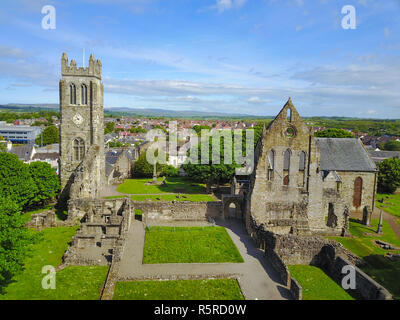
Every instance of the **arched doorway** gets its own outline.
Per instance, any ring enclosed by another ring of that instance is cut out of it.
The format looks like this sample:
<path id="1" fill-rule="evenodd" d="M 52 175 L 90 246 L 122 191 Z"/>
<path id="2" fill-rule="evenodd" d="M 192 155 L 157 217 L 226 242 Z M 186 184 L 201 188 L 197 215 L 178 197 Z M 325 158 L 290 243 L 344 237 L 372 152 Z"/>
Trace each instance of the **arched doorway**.
<path id="1" fill-rule="evenodd" d="M 362 198 L 363 181 L 361 177 L 357 177 L 355 180 L 354 185 L 353 206 L 357 209 L 361 206 Z"/>
<path id="2" fill-rule="evenodd" d="M 231 202 L 228 208 L 228 218 L 236 218 L 236 212 L 237 208 L 235 202 Z"/>
<path id="3" fill-rule="evenodd" d="M 235 197 L 233 198 L 225 198 L 224 201 L 224 215 L 225 219 L 242 219 L 242 198 Z"/>

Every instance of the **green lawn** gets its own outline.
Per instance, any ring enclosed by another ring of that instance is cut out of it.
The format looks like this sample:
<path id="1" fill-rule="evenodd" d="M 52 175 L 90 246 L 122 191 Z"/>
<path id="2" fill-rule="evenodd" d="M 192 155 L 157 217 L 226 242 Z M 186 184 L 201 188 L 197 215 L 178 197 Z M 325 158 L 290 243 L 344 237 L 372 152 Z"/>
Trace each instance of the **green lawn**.
<path id="1" fill-rule="evenodd" d="M 56 290 L 44 290 L 41 284 L 42 280 L 45 275 L 42 271 L 43 266 L 50 265 L 56 267 L 61 264 L 63 255 L 76 232 L 78 227 L 59 227 L 57 228 L 48 228 L 38 233 L 39 237 L 34 244 L 30 245 L 30 255 L 25 262 L 24 270 L 13 278 L 13 282 L 3 289 L 3 294 L 0 294 L 0 300 L 42 300 L 47 299 L 54 300 L 58 299 L 62 300 L 71 299 L 99 299 L 100 290 L 105 280 L 108 268 L 106 267 L 90 267 L 72 266 L 60 271 L 56 273 Z M 31 232 L 37 232 L 32 229 Z"/>
<path id="2" fill-rule="evenodd" d="M 384 194 L 377 194 L 377 200 L 380 200 L 384 198 L 384 203 L 380 203 L 379 201 L 376 201 L 376 206 L 381 209 L 395 216 L 400 217 L 400 194 L 390 194 L 392 195 Z"/>
<path id="3" fill-rule="evenodd" d="M 350 232 L 355 238 L 349 238 L 335 237 L 334 239 L 343 244 L 345 248 L 351 251 L 358 256 L 362 258 L 367 263 L 361 269 L 386 288 L 387 288 L 396 299 L 400 299 L 400 261 L 393 262 L 383 256 L 389 251 L 379 248 L 374 242 L 375 239 L 380 239 L 400 247 L 400 241 L 396 236 L 389 224 L 383 221 L 383 235 L 375 234 L 379 220 L 375 219 L 372 220 L 372 228 L 362 225 L 351 218 L 350 225 Z"/>
<path id="4" fill-rule="evenodd" d="M 22 215 L 26 223 L 30 221 L 33 214 L 37 214 L 51 209 L 52 207 L 52 205 L 47 205 L 47 206 L 43 208 L 30 211 L 24 212 Z"/>
<path id="5" fill-rule="evenodd" d="M 222 227 L 212 227 L 151 227 L 146 231 L 143 263 L 147 264 L 166 263 L 212 263 L 235 262 L 243 262 L 243 259 L 226 230 Z"/>
<path id="6" fill-rule="evenodd" d="M 388 242 L 399 247 L 400 247 L 400 238 L 399 240 L 390 226 L 386 221 L 383 221 L 383 229 L 384 235 L 379 235 L 375 233 L 377 229 L 379 221 L 378 219 L 371 219 L 372 227 L 368 227 L 361 224 L 354 219 L 350 219 L 350 233 L 355 237 L 351 238 L 334 237 L 335 240 L 341 243 L 348 249 L 361 258 L 372 255 L 384 255 L 387 251 L 379 247 L 375 244 L 374 240 L 379 239 L 383 241 Z"/>
<path id="7" fill-rule="evenodd" d="M 296 279 L 303 288 L 303 300 L 354 300 L 354 298 L 332 279 L 328 275 L 324 273 L 324 271 L 317 267 L 305 265 L 292 265 L 288 267 L 292 277 Z"/>
<path id="8" fill-rule="evenodd" d="M 163 281 L 146 281 L 124 282 L 117 282 L 113 299 L 116 300 L 244 300 L 244 299 L 236 279 L 215 279 L 213 280 L 185 280 Z"/>
<path id="9" fill-rule="evenodd" d="M 205 186 L 201 184 L 179 177 L 170 177 L 166 179 L 166 186 L 146 185 L 145 184 L 153 179 L 128 179 L 122 184 L 117 187 L 117 192 L 128 194 L 149 194 L 172 193 L 197 193 L 204 194 L 206 190 Z M 162 182 L 162 177 L 157 180 Z"/>
<path id="10" fill-rule="evenodd" d="M 209 202 L 216 201 L 216 200 L 212 195 L 204 194 L 181 194 L 179 199 L 178 194 L 164 194 L 162 195 L 133 195 L 132 194 L 131 199 L 135 201 L 145 201 L 149 200 L 154 201 L 179 201 L 200 202 Z"/>

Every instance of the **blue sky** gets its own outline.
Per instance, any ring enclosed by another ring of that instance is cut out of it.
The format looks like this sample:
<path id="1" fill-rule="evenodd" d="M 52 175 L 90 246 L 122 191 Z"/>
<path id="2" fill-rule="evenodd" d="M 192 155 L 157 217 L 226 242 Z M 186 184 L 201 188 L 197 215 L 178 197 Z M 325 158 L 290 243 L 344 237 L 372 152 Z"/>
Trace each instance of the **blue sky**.
<path id="1" fill-rule="evenodd" d="M 58 82 L 60 78 L 60 58 L 64 51 L 81 66 L 84 47 L 87 61 L 90 53 L 102 61 L 105 92 L 105 107 L 158 108 L 180 110 L 213 111 L 262 115 L 275 115 L 290 96 L 302 116 L 343 116 L 383 118 L 400 118 L 400 0 L 394 0 L 122 0 L 7 0 L 0 3 L 0 103 L 58 103 Z M 44 15 L 40 12 L 44 5 L 53 5 L 56 10 L 56 30 L 45 30 L 40 26 Z M 342 28 L 343 5 L 352 5 L 356 8 L 357 28 L 349 31 Z"/>

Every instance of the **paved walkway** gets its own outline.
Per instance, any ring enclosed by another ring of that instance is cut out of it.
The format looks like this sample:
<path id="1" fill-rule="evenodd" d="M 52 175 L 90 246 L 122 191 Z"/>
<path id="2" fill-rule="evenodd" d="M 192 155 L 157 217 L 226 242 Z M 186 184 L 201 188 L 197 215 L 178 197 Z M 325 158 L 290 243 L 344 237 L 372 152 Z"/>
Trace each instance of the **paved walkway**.
<path id="1" fill-rule="evenodd" d="M 241 222 L 234 220 L 222 221 L 218 224 L 226 228 L 233 241 L 239 250 L 245 262 L 243 263 L 208 263 L 202 264 L 198 263 L 184 264 L 142 264 L 145 234 L 144 223 L 135 220 L 132 224 L 129 233 L 126 246 L 119 270 L 118 280 L 166 279 L 164 280 L 181 279 L 229 278 L 236 277 L 246 300 L 275 300 L 290 299 L 290 293 L 281 283 L 279 276 L 265 258 L 262 251 L 256 248 L 251 238 L 247 234 Z"/>

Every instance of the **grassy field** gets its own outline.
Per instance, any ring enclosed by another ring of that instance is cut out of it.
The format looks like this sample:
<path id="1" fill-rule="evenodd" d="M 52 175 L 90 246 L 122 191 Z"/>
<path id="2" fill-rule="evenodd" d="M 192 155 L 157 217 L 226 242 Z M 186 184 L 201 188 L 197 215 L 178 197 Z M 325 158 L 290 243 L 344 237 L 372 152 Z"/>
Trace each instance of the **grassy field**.
<path id="1" fill-rule="evenodd" d="M 317 267 L 305 265 L 293 265 L 288 267 L 292 277 L 296 279 L 303 288 L 303 300 L 354 300 L 354 298 L 332 279 L 328 275 L 324 273 L 324 271 Z"/>
<path id="2" fill-rule="evenodd" d="M 381 200 L 384 199 L 384 203 L 380 203 L 379 201 L 376 201 L 376 206 L 381 209 L 391 214 L 400 218 L 400 194 L 394 194 L 390 195 L 386 194 L 377 194 L 377 200 Z"/>
<path id="3" fill-rule="evenodd" d="M 35 243 L 30 246 L 30 255 L 25 262 L 24 270 L 13 278 L 13 282 L 3 289 L 0 295 L 0 300 L 43 300 L 47 299 L 52 300 L 85 299 L 99 299 L 100 290 L 105 280 L 108 268 L 106 267 L 88 267 L 72 266 L 60 271 L 56 273 L 56 290 L 44 290 L 41 284 L 42 280 L 45 275 L 42 271 L 43 266 L 50 265 L 55 267 L 61 264 L 63 255 L 73 237 L 76 233 L 78 227 L 59 227 L 57 228 L 49 228 L 39 232 L 39 238 Z M 30 232 L 37 232 L 32 230 Z"/>
<path id="4" fill-rule="evenodd" d="M 381 248 L 374 243 L 374 239 L 375 240 L 379 239 L 383 241 L 388 242 L 397 246 L 400 247 L 400 238 L 399 240 L 390 226 L 386 221 L 383 221 L 383 230 L 384 234 L 379 236 L 376 232 L 378 226 L 379 220 L 375 219 L 372 220 L 372 227 L 368 227 L 361 224 L 354 219 L 350 219 L 350 233 L 355 237 L 353 238 L 334 237 L 334 239 L 341 243 L 348 249 L 361 258 L 366 257 L 372 255 L 384 255 L 387 251 Z"/>
<path id="5" fill-rule="evenodd" d="M 124 282 L 117 282 L 113 299 L 116 300 L 244 300 L 244 299 L 236 279 L 216 279 L 214 280 L 186 280 L 164 281 L 146 281 Z"/>
<path id="6" fill-rule="evenodd" d="M 390 243 L 400 247 L 400 240 L 397 238 L 392 229 L 384 220 L 383 223 L 383 235 L 379 235 L 374 232 L 377 230 L 378 220 L 373 218 L 372 223 L 373 227 L 371 228 L 363 225 L 353 220 L 350 221 L 350 231 L 354 238 L 347 238 L 335 237 L 334 239 L 343 244 L 345 248 L 351 251 L 361 258 L 366 262 L 366 266 L 362 267 L 361 269 L 382 285 L 389 290 L 396 299 L 400 299 L 400 261 L 393 262 L 383 256 L 389 251 L 379 248 L 374 242 L 374 240 L 379 239 Z"/>
<path id="7" fill-rule="evenodd" d="M 243 262 L 243 259 L 226 230 L 221 227 L 151 227 L 146 231 L 143 263 L 147 264 L 166 263 L 210 263 L 233 262 Z"/>
<path id="8" fill-rule="evenodd" d="M 216 201 L 216 200 L 212 195 L 204 194 L 181 194 L 179 198 L 178 195 L 174 194 L 164 194 L 162 195 L 133 195 L 132 194 L 131 199 L 135 201 L 145 201 L 149 200 L 154 201 L 179 201 L 200 202 L 205 202 Z"/>
<path id="9" fill-rule="evenodd" d="M 205 186 L 203 184 L 195 183 L 195 182 L 178 177 L 171 177 L 166 179 L 166 186 L 146 185 L 144 184 L 152 179 L 128 179 L 122 184 L 117 187 L 117 192 L 128 194 L 150 194 L 173 193 L 177 193 L 204 194 L 206 190 Z M 162 182 L 162 177 L 157 180 Z"/>

